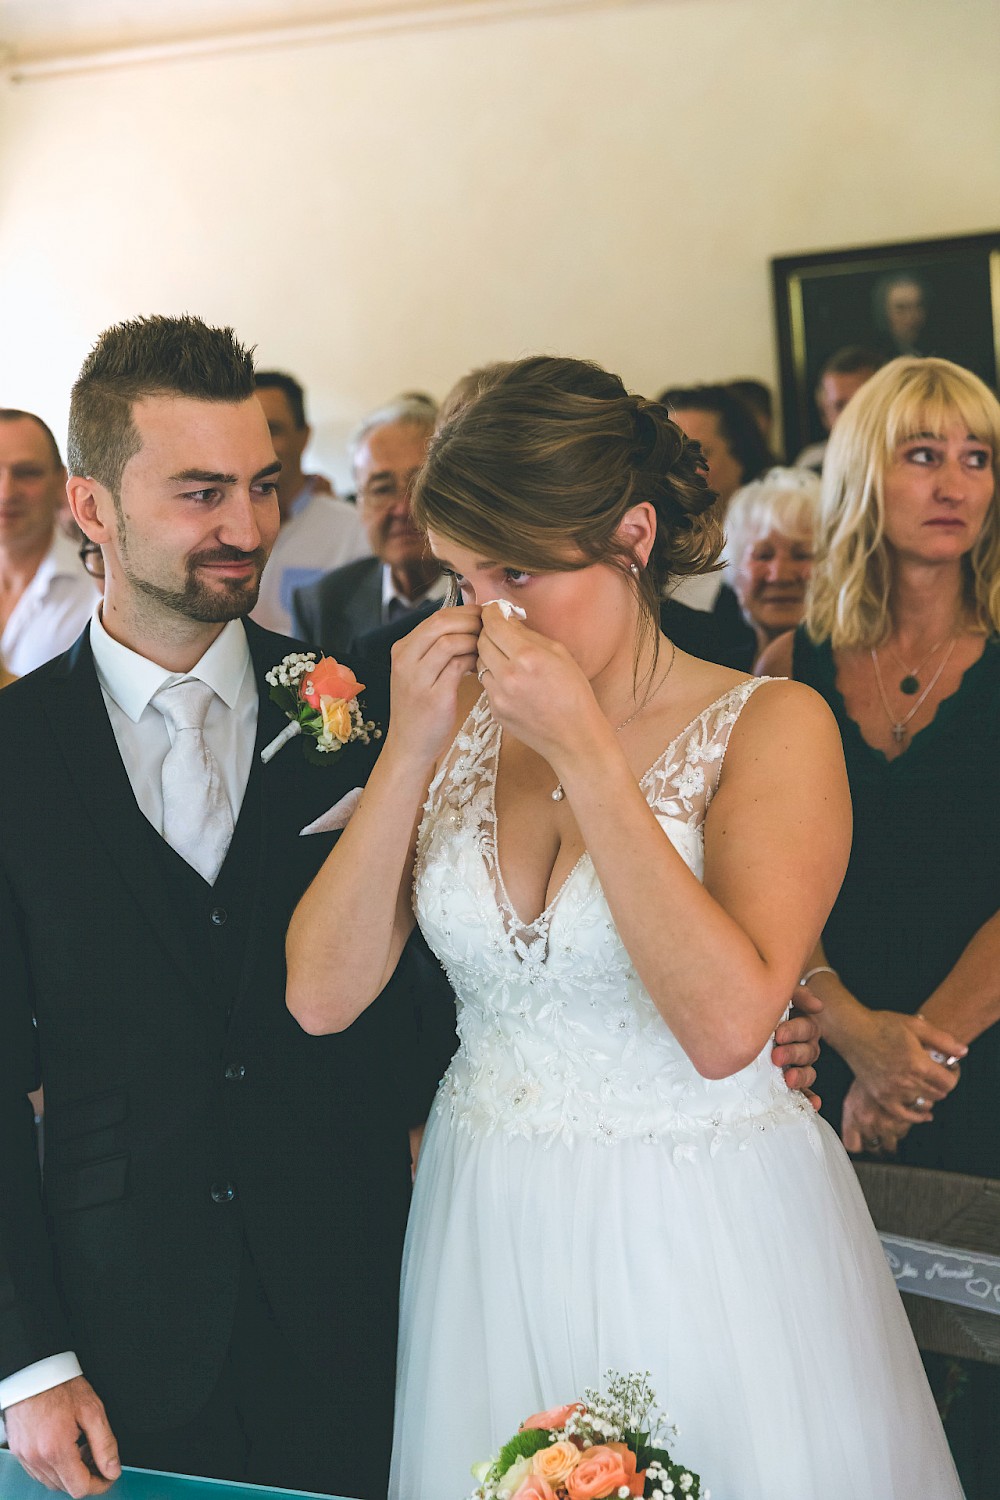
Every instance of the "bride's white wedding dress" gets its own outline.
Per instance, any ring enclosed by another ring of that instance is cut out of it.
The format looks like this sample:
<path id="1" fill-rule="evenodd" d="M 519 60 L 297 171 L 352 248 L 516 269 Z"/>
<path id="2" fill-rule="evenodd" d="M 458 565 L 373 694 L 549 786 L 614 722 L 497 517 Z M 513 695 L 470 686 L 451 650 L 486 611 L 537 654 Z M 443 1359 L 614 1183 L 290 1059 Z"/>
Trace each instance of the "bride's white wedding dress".
<path id="1" fill-rule="evenodd" d="M 572 1400 L 610 1368 L 650 1371 L 661 1403 L 681 1430 L 676 1456 L 699 1471 L 714 1500 L 947 1500 L 962 1494 L 907 1321 L 848 1158 L 833 1131 L 784 1083 L 767 1050 L 731 1079 L 707 1081 L 697 1073 L 646 993 L 616 932 L 590 859 L 584 855 L 538 920 L 525 925 L 511 907 L 498 861 L 494 786 L 501 734 L 481 698 L 429 792 L 418 842 L 413 898 L 420 925 L 458 994 L 460 1048 L 441 1086 L 423 1144 L 406 1246 L 391 1500 L 459 1500 L 471 1490 L 470 1463 L 491 1455 L 530 1412 Z M 707 709 L 663 753 L 640 784 L 666 835 L 699 878 L 703 869 L 703 824 L 734 722 L 759 680 L 740 683 Z"/>

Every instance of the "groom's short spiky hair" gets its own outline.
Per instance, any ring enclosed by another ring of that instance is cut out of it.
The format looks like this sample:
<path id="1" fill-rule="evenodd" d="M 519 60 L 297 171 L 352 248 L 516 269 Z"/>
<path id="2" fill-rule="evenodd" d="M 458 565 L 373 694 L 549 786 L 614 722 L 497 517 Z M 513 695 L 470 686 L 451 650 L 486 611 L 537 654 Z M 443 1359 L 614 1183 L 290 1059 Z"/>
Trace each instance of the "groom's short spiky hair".
<path id="1" fill-rule="evenodd" d="M 123 467 L 142 445 L 132 418 L 133 402 L 151 396 L 185 396 L 207 401 L 238 402 L 248 399 L 254 392 L 253 350 L 240 345 L 231 328 L 212 328 L 191 314 L 178 317 L 154 316 L 123 321 L 104 331 L 85 361 L 72 391 L 68 434 L 68 465 L 71 475 L 93 478 L 119 497 Z"/>

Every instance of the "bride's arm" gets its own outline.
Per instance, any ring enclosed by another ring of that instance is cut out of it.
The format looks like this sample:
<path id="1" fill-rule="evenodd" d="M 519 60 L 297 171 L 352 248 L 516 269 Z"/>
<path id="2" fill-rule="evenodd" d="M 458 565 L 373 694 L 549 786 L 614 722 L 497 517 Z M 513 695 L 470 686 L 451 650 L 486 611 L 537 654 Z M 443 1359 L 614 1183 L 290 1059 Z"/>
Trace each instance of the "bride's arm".
<path id="1" fill-rule="evenodd" d="M 727 1077 L 756 1058 L 772 1034 L 833 903 L 845 872 L 850 845 L 851 811 L 839 735 L 825 703 L 809 689 L 795 683 L 775 683 L 756 690 L 733 729 L 720 783 L 705 821 L 705 877 L 702 885 L 673 848 L 645 801 L 621 752 L 607 756 L 599 774 L 573 758 L 559 771 L 620 935 L 641 979 L 695 1066 L 707 1077 Z"/>
<path id="2" fill-rule="evenodd" d="M 436 763 L 454 733 L 459 685 L 475 665 L 480 611 L 468 607 L 439 611 L 393 647 L 392 704 L 389 734 L 356 811 L 293 914 L 287 938 L 286 1004 L 305 1031 L 316 1035 L 343 1030 L 377 997 L 393 973 L 414 921 L 410 896 L 416 835 L 421 807 Z"/>

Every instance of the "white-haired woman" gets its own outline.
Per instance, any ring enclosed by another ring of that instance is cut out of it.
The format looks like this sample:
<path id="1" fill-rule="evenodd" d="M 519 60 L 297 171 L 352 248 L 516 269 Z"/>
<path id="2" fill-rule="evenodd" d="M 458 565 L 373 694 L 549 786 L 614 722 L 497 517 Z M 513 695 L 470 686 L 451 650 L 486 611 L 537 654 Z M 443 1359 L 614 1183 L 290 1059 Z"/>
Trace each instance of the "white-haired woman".
<path id="1" fill-rule="evenodd" d="M 823 999 L 825 1048 L 819 1076 L 824 1108 L 853 1152 L 896 1153 L 906 1163 L 993 1177 L 1000 1174 L 1000 701 L 1000 402 L 976 376 L 942 359 L 900 358 L 884 367 L 852 397 L 831 438 L 824 473 L 817 553 L 805 624 L 764 652 L 762 670 L 807 681 L 827 699 L 840 725 L 854 808 L 854 845 L 845 882 L 807 969 L 809 984 Z M 976 1364 L 947 1424 L 969 1497 L 995 1492 L 998 1370 Z"/>
<path id="2" fill-rule="evenodd" d="M 778 637 L 799 625 L 804 613 L 807 586 L 811 575 L 820 491 L 819 478 L 809 470 L 775 466 L 759 479 L 739 489 L 733 497 L 726 518 L 725 581 L 735 597 L 743 621 L 753 631 L 755 646 L 753 661 Z"/>

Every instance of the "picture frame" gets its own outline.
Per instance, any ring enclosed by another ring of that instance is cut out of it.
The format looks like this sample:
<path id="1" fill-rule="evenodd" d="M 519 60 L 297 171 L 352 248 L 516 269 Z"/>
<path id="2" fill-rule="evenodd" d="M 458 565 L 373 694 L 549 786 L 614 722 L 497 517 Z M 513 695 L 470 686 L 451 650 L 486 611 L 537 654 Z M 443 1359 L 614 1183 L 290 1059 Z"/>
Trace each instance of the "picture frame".
<path id="1" fill-rule="evenodd" d="M 1000 381 L 1000 229 L 971 235 L 847 248 L 773 258 L 771 265 L 780 374 L 784 445 L 790 462 L 808 445 L 826 438 L 813 394 L 823 364 L 838 350 L 855 345 L 873 349 L 883 360 L 905 353 L 939 355 L 968 367 L 996 390 Z"/>

